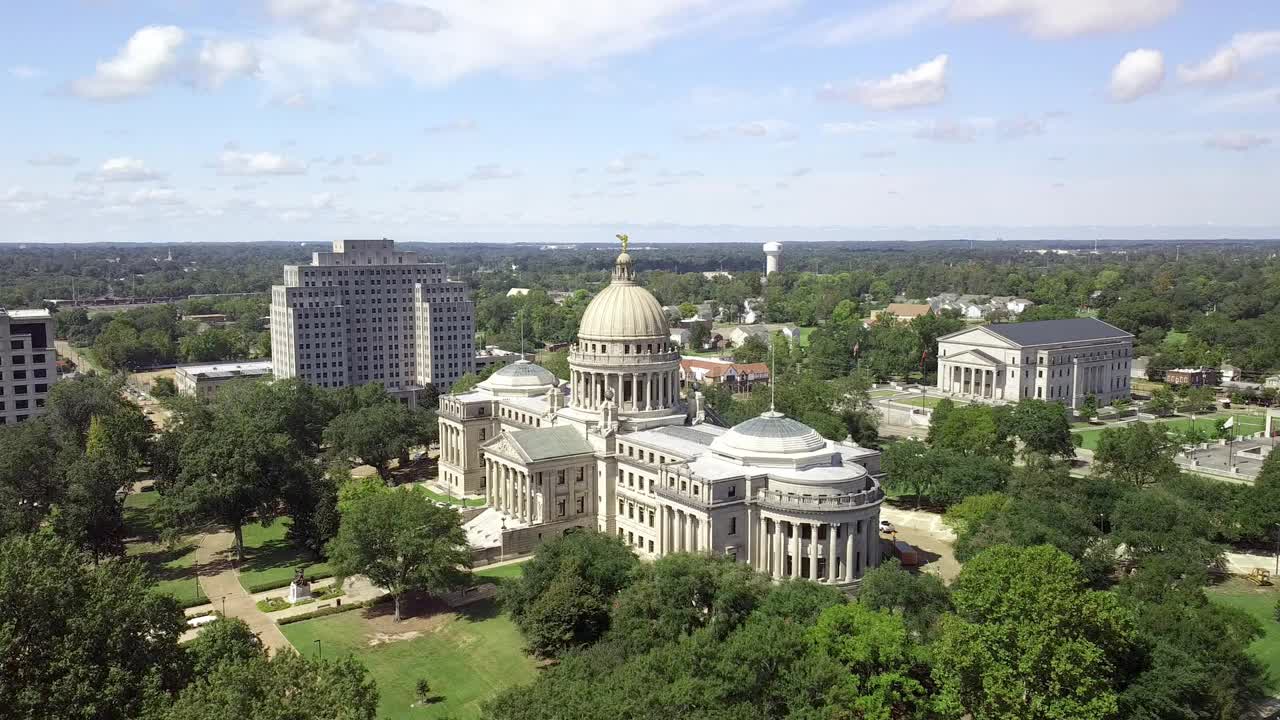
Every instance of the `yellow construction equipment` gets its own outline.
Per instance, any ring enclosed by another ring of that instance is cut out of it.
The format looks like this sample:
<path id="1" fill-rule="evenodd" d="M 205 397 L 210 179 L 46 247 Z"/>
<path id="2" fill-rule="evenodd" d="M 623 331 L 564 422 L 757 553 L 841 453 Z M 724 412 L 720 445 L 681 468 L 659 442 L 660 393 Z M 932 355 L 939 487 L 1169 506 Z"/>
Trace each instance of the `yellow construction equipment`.
<path id="1" fill-rule="evenodd" d="M 1255 568 L 1245 577 L 1250 581 L 1259 586 L 1268 585 L 1270 584 L 1270 571 L 1263 568 Z"/>

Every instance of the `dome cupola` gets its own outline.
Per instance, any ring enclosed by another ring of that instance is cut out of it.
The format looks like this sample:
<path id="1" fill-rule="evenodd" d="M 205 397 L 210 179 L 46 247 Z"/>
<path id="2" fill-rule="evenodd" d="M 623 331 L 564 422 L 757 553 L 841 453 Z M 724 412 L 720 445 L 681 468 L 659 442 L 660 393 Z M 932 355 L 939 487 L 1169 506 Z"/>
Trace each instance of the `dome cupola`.
<path id="1" fill-rule="evenodd" d="M 578 333 L 579 339 L 602 341 L 667 340 L 670 334 L 669 325 L 660 305 L 654 296 L 646 289 L 636 284 L 633 260 L 626 248 L 627 241 L 623 239 L 623 249 L 616 259 L 611 283 L 592 299 L 581 320 Z"/>
<path id="2" fill-rule="evenodd" d="M 559 381 L 554 374 L 544 368 L 525 359 L 521 359 L 497 370 L 485 380 L 478 384 L 478 387 L 500 396 L 522 396 L 527 397 L 543 395 L 548 389 L 558 385 Z"/>

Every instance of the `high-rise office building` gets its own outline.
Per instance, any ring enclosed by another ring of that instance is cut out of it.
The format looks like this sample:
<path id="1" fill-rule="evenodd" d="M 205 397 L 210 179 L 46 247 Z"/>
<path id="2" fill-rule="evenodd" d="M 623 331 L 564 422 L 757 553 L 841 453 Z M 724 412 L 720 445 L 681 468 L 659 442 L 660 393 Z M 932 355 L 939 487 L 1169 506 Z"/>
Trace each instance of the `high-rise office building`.
<path id="1" fill-rule="evenodd" d="M 54 321 L 49 311 L 44 309 L 8 310 L 0 308 L 0 425 L 13 424 L 43 414 L 49 390 L 58 379 L 56 351 L 54 345 Z"/>
<path id="2" fill-rule="evenodd" d="M 273 372 L 276 379 L 297 377 L 313 385 L 332 388 L 377 383 L 407 402 L 416 403 L 417 391 L 431 385 L 442 392 L 474 367 L 474 307 L 466 284 L 447 278 L 444 264 L 421 262 L 415 252 L 396 251 L 393 240 L 334 240 L 332 252 L 314 252 L 311 265 L 284 266 L 284 285 L 272 286 L 271 327 Z"/>

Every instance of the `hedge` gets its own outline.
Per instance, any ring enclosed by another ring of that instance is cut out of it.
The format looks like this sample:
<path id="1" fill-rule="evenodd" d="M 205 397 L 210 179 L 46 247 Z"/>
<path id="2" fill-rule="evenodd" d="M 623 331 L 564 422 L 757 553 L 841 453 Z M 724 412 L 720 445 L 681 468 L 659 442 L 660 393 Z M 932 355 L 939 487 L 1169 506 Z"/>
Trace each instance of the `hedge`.
<path id="1" fill-rule="evenodd" d="M 256 594 L 262 592 L 288 587 L 292 582 L 293 578 L 288 578 L 282 581 L 278 580 L 266 581 L 244 587 L 249 594 Z M 307 574 L 306 578 L 308 582 L 312 582 L 333 577 L 334 573 L 330 571 L 320 571 L 313 574 Z"/>
<path id="2" fill-rule="evenodd" d="M 368 600 L 321 608 L 314 611 L 276 619 L 277 625 L 284 625 L 350 611 L 371 606 L 392 599 L 388 594 L 380 597 Z"/>

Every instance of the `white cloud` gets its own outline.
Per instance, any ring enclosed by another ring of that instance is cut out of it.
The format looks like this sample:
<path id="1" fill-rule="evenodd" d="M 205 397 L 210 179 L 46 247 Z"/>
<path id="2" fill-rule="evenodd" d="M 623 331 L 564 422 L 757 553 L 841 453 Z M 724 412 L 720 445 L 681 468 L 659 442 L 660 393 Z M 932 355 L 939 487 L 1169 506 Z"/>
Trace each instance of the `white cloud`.
<path id="1" fill-rule="evenodd" d="M 792 177 L 802 177 L 808 175 L 812 172 L 812 169 L 807 167 L 802 167 L 792 171 L 791 174 Z"/>
<path id="2" fill-rule="evenodd" d="M 1215 149 L 1240 152 L 1251 150 L 1269 144 L 1271 138 L 1247 132 L 1235 132 L 1233 133 L 1221 133 L 1205 141 L 1206 146 Z"/>
<path id="3" fill-rule="evenodd" d="M 142 160 L 135 158 L 124 156 L 109 159 L 103 163 L 97 172 L 79 175 L 78 179 L 85 181 L 110 183 L 123 182 L 144 182 L 161 180 L 166 176 L 162 173 L 148 168 Z"/>
<path id="4" fill-rule="evenodd" d="M 321 182 L 327 184 L 348 184 L 357 182 L 358 178 L 353 174 L 343 175 L 331 174 L 324 176 L 321 180 Z"/>
<path id="5" fill-rule="evenodd" d="M 197 83 L 202 87 L 214 89 L 220 88 L 229 81 L 243 77 L 251 77 L 260 73 L 260 62 L 256 48 L 248 43 L 235 40 L 212 39 L 205 42 L 197 59 Z"/>
<path id="6" fill-rule="evenodd" d="M 380 166 L 390 164 L 390 157 L 386 154 L 382 152 L 373 152 L 371 153 L 359 153 L 351 156 L 351 160 L 354 165 L 361 166 Z"/>
<path id="7" fill-rule="evenodd" d="M 219 175 L 234 176 L 299 175 L 307 172 L 307 166 L 278 154 L 267 152 L 245 152 L 228 150 L 221 153 L 215 166 Z"/>
<path id="8" fill-rule="evenodd" d="M 895 157 L 897 153 L 892 150 L 873 150 L 869 151 L 865 151 L 860 155 L 865 159 L 885 159 Z"/>
<path id="9" fill-rule="evenodd" d="M 486 180 L 507 179 L 514 178 L 520 176 L 520 171 L 492 163 L 479 165 L 475 167 L 469 177 L 469 179 L 482 181 Z"/>
<path id="10" fill-rule="evenodd" d="M 282 24 L 277 33 L 264 43 L 264 73 L 274 80 L 315 87 L 372 75 L 372 69 L 393 69 L 423 84 L 443 85 L 477 72 L 501 71 L 524 75 L 566 68 L 598 70 L 601 60 L 641 51 L 673 36 L 695 34 L 793 6 L 796 0 L 739 0 L 730 4 L 708 0 L 621 0 L 605 3 L 588 0 L 491 0 L 481 3 L 470 0 L 403 0 L 398 2 L 363 0 L 267 0 L 268 12 Z M 312 45 L 301 42 L 299 34 L 313 39 Z"/>
<path id="11" fill-rule="evenodd" d="M 428 134 L 439 134 L 474 131 L 478 128 L 477 122 L 472 119 L 456 119 L 445 122 L 429 126 L 424 130 Z"/>
<path id="12" fill-rule="evenodd" d="M 920 129 L 914 134 L 918 138 L 942 143 L 961 144 L 973 143 L 976 139 L 979 131 L 975 123 L 967 121 L 938 121 L 931 125 Z"/>
<path id="13" fill-rule="evenodd" d="M 1280 54 L 1280 31 L 1262 31 L 1236 34 L 1227 45 L 1217 50 L 1213 55 L 1197 64 L 1179 66 L 1177 73 L 1180 81 L 1190 85 L 1220 85 L 1230 81 L 1238 75 L 1243 64 L 1274 55 Z"/>
<path id="14" fill-rule="evenodd" d="M 67 154 L 55 152 L 45 153 L 45 154 L 32 157 L 28 159 L 28 164 L 37 167 L 67 167 L 75 165 L 79 162 L 79 158 Z"/>
<path id="15" fill-rule="evenodd" d="M 30 80 L 42 76 L 44 71 L 36 67 L 25 65 L 17 65 L 8 68 L 8 72 L 11 76 L 20 80 Z"/>
<path id="16" fill-rule="evenodd" d="M 1163 81 L 1165 73 L 1163 56 L 1160 51 L 1148 49 L 1141 49 L 1128 52 L 1113 69 L 1109 86 L 1110 97 L 1117 102 L 1130 102 L 1159 89 Z"/>
<path id="17" fill-rule="evenodd" d="M 337 208 L 337 201 L 336 197 L 333 193 L 325 192 L 323 193 L 317 193 L 312 195 L 310 201 L 311 207 L 318 210 L 333 210 Z"/>
<path id="18" fill-rule="evenodd" d="M 43 209 L 48 205 L 50 198 L 47 193 L 28 190 L 22 187 L 15 186 L 8 189 L 0 195 L 0 208 L 16 214 L 29 214 Z"/>
<path id="19" fill-rule="evenodd" d="M 178 205 L 186 203 L 173 188 L 148 188 L 135 191 L 122 199 L 125 204 L 135 207 L 154 205 Z"/>
<path id="20" fill-rule="evenodd" d="M 70 88 L 73 93 L 84 98 L 99 100 L 118 100 L 145 94 L 171 75 L 178 63 L 180 49 L 186 36 L 182 29 L 175 26 L 148 26 L 136 31 L 116 57 L 98 64 L 92 76 L 73 81 Z"/>
<path id="21" fill-rule="evenodd" d="M 1006 18 L 1014 20 L 1026 32 L 1039 37 L 1063 38 L 1095 33 L 1129 31 L 1153 25 L 1173 15 L 1180 7 L 1180 0 L 954 0 L 951 6 L 951 16 L 956 19 L 971 20 Z"/>
<path id="22" fill-rule="evenodd" d="M 947 79 L 948 55 L 942 54 L 916 67 L 881 80 L 859 82 L 853 88 L 842 89 L 827 85 L 819 93 L 820 98 L 853 102 L 874 110 L 892 110 L 932 105 L 944 101 L 947 91 Z"/>
<path id="23" fill-rule="evenodd" d="M 883 125 L 875 121 L 861 121 L 859 122 L 846 122 L 824 123 L 821 127 L 821 133 L 834 136 L 857 134 L 876 130 L 883 129 Z"/>

